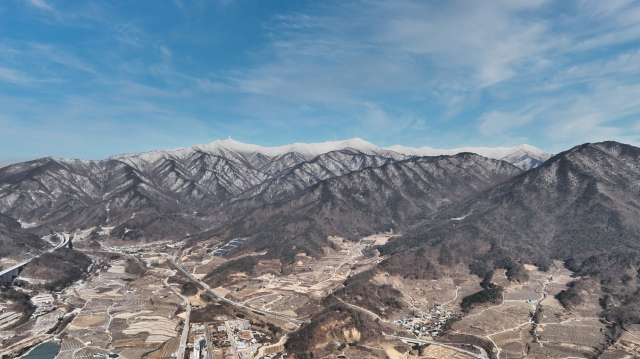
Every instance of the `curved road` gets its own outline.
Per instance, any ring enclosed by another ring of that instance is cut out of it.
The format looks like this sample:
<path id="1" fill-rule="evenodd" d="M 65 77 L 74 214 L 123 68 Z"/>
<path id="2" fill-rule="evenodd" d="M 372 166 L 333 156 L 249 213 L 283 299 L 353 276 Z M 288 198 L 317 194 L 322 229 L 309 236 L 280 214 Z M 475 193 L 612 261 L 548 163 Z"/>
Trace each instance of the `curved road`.
<path id="1" fill-rule="evenodd" d="M 57 232 L 61 239 L 59 244 L 53 248 L 47 251 L 37 255 L 29 259 L 15 265 L 4 270 L 0 271 L 0 278 L 6 274 L 11 272 L 24 266 L 34 259 L 39 257 L 43 254 L 52 252 L 67 245 L 70 240 L 70 236 L 64 232 L 61 236 Z"/>
<path id="2" fill-rule="evenodd" d="M 369 310 L 350 303 L 345 302 L 345 301 L 338 297 L 334 295 L 333 294 L 334 298 L 335 298 L 344 304 L 355 309 L 366 313 L 370 315 L 374 320 L 376 319 L 382 322 L 388 323 L 390 322 L 384 319 L 383 319 L 379 316 L 373 312 Z"/>

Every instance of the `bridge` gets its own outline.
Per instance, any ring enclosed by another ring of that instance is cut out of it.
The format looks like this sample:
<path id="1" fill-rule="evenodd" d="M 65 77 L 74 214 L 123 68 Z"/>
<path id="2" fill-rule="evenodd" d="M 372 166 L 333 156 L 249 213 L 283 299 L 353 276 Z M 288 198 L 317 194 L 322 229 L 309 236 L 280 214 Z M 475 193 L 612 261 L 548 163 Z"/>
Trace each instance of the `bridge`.
<path id="1" fill-rule="evenodd" d="M 34 259 L 42 255 L 43 254 L 39 254 L 27 260 L 0 271 L 0 285 L 5 285 L 11 283 L 14 279 L 18 277 L 26 265 Z M 69 235 L 64 233 L 58 237 L 62 238 L 61 239 L 60 243 L 56 246 L 47 252 L 52 252 L 57 249 L 61 248 L 67 245 L 71 248 L 71 240 Z"/>

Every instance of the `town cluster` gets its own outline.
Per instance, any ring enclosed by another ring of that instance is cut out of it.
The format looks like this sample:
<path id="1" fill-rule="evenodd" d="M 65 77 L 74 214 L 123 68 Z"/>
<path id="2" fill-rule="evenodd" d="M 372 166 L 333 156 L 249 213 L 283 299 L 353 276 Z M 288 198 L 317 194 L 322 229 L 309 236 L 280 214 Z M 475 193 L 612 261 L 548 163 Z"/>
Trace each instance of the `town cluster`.
<path id="1" fill-rule="evenodd" d="M 452 316 L 453 312 L 449 310 L 445 310 L 436 304 L 428 312 L 418 311 L 412 317 L 402 317 L 395 321 L 396 325 L 414 334 L 419 338 L 423 338 L 427 339 L 436 338 L 439 334 L 449 318 Z"/>
<path id="2" fill-rule="evenodd" d="M 251 321 L 240 319 L 223 321 L 225 322 L 214 326 L 216 332 L 211 333 L 208 324 L 204 324 L 200 325 L 196 324 L 192 325 L 192 334 L 203 334 L 203 336 L 194 339 L 193 350 L 190 357 L 192 359 L 214 359 L 222 356 L 221 348 L 227 348 L 234 359 L 273 358 L 282 358 L 284 355 L 284 344 L 269 344 L 264 341 L 272 338 L 263 333 L 252 329 Z M 226 337 L 222 341 L 220 336 Z"/>

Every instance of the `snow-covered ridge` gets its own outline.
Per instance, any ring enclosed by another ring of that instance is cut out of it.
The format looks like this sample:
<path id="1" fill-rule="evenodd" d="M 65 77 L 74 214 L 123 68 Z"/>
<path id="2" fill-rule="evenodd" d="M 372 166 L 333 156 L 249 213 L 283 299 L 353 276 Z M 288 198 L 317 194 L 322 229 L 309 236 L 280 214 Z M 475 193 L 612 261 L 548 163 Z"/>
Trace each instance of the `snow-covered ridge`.
<path id="1" fill-rule="evenodd" d="M 202 152 L 219 155 L 230 159 L 240 153 L 241 157 L 260 155 L 272 158 L 294 153 L 308 160 L 320 155 L 335 151 L 351 149 L 365 153 L 385 156 L 400 160 L 405 156 L 429 156 L 452 155 L 464 152 L 470 152 L 489 158 L 507 161 L 525 170 L 535 167 L 550 158 L 553 154 L 525 144 L 514 147 L 499 147 L 495 148 L 479 147 L 465 147 L 453 149 L 436 149 L 429 147 L 414 148 L 398 145 L 387 147 L 380 147 L 359 138 L 354 138 L 341 141 L 332 141 L 320 143 L 297 143 L 275 147 L 265 147 L 258 145 L 244 143 L 230 139 L 224 140 L 219 140 L 206 144 L 140 153 L 118 154 L 106 159 L 111 160 L 123 160 L 127 162 L 134 162 L 153 163 L 159 160 L 169 158 L 186 158 L 197 152 Z M 58 158 L 52 158 L 60 162 L 89 164 L 94 161 Z"/>
<path id="2" fill-rule="evenodd" d="M 265 147 L 257 145 L 244 143 L 230 139 L 224 140 L 219 140 L 206 144 L 201 144 L 193 146 L 141 153 L 115 155 L 108 159 L 129 160 L 136 158 L 149 162 L 153 162 L 162 158 L 171 157 L 183 158 L 197 151 L 222 154 L 237 153 L 244 155 L 253 155 L 258 154 L 269 157 L 277 157 L 289 153 L 297 153 L 309 159 L 329 152 L 343 150 L 349 148 L 366 153 L 385 154 L 391 152 L 408 156 L 429 156 L 452 155 L 464 152 L 469 152 L 493 159 L 504 160 L 526 170 L 536 166 L 550 158 L 553 154 L 525 144 L 514 147 L 499 147 L 495 148 L 477 147 L 465 147 L 453 149 L 436 149 L 429 147 L 414 148 L 398 145 L 382 148 L 359 138 L 353 138 L 348 140 L 338 141 L 332 141 L 321 143 L 297 143 L 275 147 Z"/>
<path id="3" fill-rule="evenodd" d="M 407 155 L 418 156 L 429 156 L 452 155 L 465 152 L 475 153 L 482 156 L 495 159 L 501 159 L 517 152 L 527 153 L 531 155 L 550 158 L 553 154 L 544 151 L 532 146 L 525 144 L 514 147 L 499 147 L 495 148 L 479 147 L 465 147 L 453 149 L 436 149 L 428 147 L 415 148 L 396 145 L 384 148 L 390 150 Z"/>
<path id="4" fill-rule="evenodd" d="M 536 156 L 550 158 L 553 154 L 525 144 L 514 147 L 498 147 L 494 148 L 480 147 L 466 147 L 451 149 L 436 149 L 429 147 L 416 148 L 399 145 L 387 147 L 379 147 L 358 137 L 341 141 L 331 141 L 320 143 L 297 143 L 275 147 L 265 147 L 258 145 L 244 143 L 230 139 L 224 140 L 219 140 L 206 144 L 200 144 L 193 146 L 139 153 L 120 154 L 109 157 L 109 159 L 119 159 L 143 155 L 149 156 L 168 153 L 177 154 L 199 150 L 207 152 L 214 150 L 225 149 L 247 154 L 258 153 L 273 157 L 292 152 L 314 156 L 330 152 L 351 148 L 358 150 L 381 152 L 387 150 L 411 156 L 429 156 L 452 155 L 465 152 L 475 153 L 482 156 L 495 159 L 500 159 L 518 152 Z"/>
<path id="5" fill-rule="evenodd" d="M 381 148 L 371 143 L 358 138 L 339 141 L 332 141 L 321 143 L 297 143 L 275 147 L 265 147 L 257 145 L 244 143 L 230 139 L 224 140 L 217 140 L 211 143 L 185 147 L 141 153 L 123 154 L 109 157 L 109 159 L 124 159 L 134 157 L 144 157 L 145 160 L 151 161 L 155 158 L 161 158 L 165 155 L 169 155 L 180 157 L 187 155 L 195 151 L 201 151 L 210 153 L 222 151 L 231 151 L 243 154 L 260 154 L 271 157 L 276 157 L 288 153 L 298 153 L 307 156 L 314 157 L 329 152 L 342 150 L 350 148 L 362 151 L 385 152 Z"/>

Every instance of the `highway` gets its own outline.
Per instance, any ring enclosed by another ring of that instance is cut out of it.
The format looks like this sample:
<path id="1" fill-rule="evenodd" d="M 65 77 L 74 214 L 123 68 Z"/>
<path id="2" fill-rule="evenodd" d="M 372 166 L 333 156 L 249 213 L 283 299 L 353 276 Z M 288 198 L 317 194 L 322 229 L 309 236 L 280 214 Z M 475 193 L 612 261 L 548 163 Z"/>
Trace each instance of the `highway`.
<path id="1" fill-rule="evenodd" d="M 477 346 L 473 347 L 481 351 L 481 354 L 474 353 L 449 345 L 439 342 L 425 340 L 414 338 L 402 337 L 394 335 L 390 335 L 384 334 L 385 337 L 400 340 L 406 343 L 407 342 L 425 344 L 431 344 L 440 346 L 449 349 L 451 349 L 469 356 L 479 359 L 489 359 L 489 358 L 485 350 Z"/>
<path id="2" fill-rule="evenodd" d="M 177 354 L 176 359 L 184 359 L 184 355 L 186 350 L 188 336 L 190 329 L 190 323 L 191 305 L 188 299 L 184 296 L 178 291 L 169 284 L 168 281 L 169 277 L 164 279 L 164 284 L 169 288 L 176 294 L 182 298 L 185 303 L 186 307 L 186 314 L 185 318 L 184 325 L 178 350 Z"/>
<path id="3" fill-rule="evenodd" d="M 226 298 L 220 296 L 213 291 L 210 286 L 203 282 L 197 279 L 188 271 L 183 268 L 172 258 L 171 260 L 175 267 L 188 277 L 188 278 L 197 283 L 204 288 L 212 295 L 219 300 L 234 306 L 249 310 L 253 312 L 262 314 L 266 316 L 271 317 L 282 320 L 286 320 L 295 323 L 300 324 L 307 323 L 307 321 L 303 321 L 298 319 L 275 313 L 260 310 L 249 307 L 242 303 L 232 301 Z"/>
<path id="4" fill-rule="evenodd" d="M 39 257 L 43 254 L 52 252 L 67 245 L 70 240 L 69 234 L 63 233 L 62 235 L 55 233 L 61 238 L 60 243 L 53 248 L 46 252 L 36 255 L 31 258 L 6 269 L 0 271 L 0 278 L 4 278 L 8 274 L 24 266 L 34 259 Z"/>

